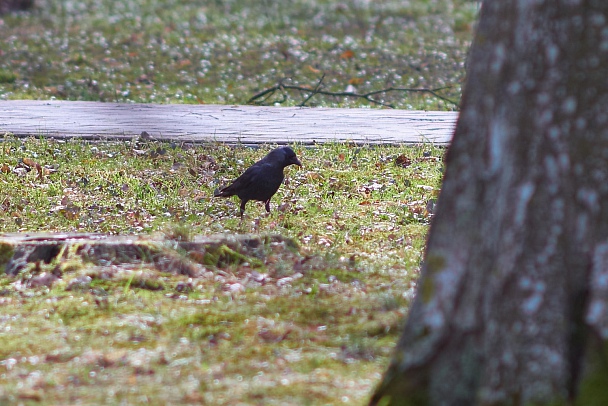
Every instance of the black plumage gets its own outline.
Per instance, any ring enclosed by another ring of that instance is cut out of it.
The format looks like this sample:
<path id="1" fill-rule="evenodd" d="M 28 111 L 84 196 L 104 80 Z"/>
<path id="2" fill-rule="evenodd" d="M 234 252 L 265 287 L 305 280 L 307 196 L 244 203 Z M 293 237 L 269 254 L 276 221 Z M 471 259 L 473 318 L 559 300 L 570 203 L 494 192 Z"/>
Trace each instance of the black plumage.
<path id="1" fill-rule="evenodd" d="M 282 147 L 273 150 L 262 159 L 251 166 L 240 176 L 228 186 L 215 191 L 213 196 L 220 197 L 228 197 L 236 195 L 241 199 L 240 210 L 241 217 L 243 216 L 246 203 L 251 200 L 261 201 L 265 203 L 265 210 L 270 213 L 270 199 L 278 190 L 284 178 L 283 169 L 290 165 L 295 165 L 302 166 L 295 153 L 290 147 Z"/>

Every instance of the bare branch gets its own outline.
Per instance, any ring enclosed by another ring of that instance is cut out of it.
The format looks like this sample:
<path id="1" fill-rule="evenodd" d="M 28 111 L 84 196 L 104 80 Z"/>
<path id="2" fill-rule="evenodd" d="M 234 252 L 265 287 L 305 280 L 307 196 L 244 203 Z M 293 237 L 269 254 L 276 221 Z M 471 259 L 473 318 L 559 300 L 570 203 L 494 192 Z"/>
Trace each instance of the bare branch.
<path id="1" fill-rule="evenodd" d="M 286 100 L 285 90 L 291 90 L 310 93 L 306 98 L 299 106 L 303 106 L 313 97 L 318 94 L 328 96 L 347 97 L 362 98 L 367 100 L 371 103 L 391 108 L 395 108 L 395 106 L 376 99 L 373 96 L 380 94 L 397 91 L 406 92 L 427 93 L 436 97 L 457 107 L 460 105 L 456 102 L 437 93 L 450 87 L 432 88 L 407 88 L 391 87 L 366 93 L 346 92 L 333 92 L 321 89 L 321 86 L 325 76 L 323 75 L 314 89 L 308 86 L 290 85 L 284 84 L 281 82 L 254 95 L 247 102 L 247 104 L 262 104 L 268 100 L 277 90 L 283 91 L 283 98 L 282 102 Z M 269 96 L 257 101 L 267 95 Z"/>
<path id="2" fill-rule="evenodd" d="M 319 92 L 320 88 L 321 85 L 325 77 L 325 73 L 323 73 L 323 74 L 314 90 L 313 91 L 299 106 L 300 107 L 304 107 L 304 106 L 313 96 Z"/>

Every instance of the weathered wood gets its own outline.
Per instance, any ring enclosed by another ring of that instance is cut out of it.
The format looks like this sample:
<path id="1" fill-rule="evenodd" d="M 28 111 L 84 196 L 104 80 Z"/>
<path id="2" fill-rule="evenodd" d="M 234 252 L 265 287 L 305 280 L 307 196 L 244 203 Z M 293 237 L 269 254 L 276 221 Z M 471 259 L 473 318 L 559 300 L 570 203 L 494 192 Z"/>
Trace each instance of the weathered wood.
<path id="1" fill-rule="evenodd" d="M 134 265 L 145 266 L 162 271 L 195 276 L 205 270 L 205 266 L 215 267 L 236 262 L 258 262 L 265 257 L 266 246 L 279 244 L 286 250 L 297 251 L 297 245 L 292 239 L 278 235 L 254 235 L 242 234 L 238 235 L 222 234 L 194 236 L 190 241 L 178 241 L 158 236 L 123 235 L 119 236 L 91 233 L 10 233 L 0 235 L 0 270 L 9 275 L 16 276 L 28 269 L 51 264 L 55 275 L 59 277 L 62 273 L 62 264 L 75 261 L 92 266 Z M 37 269 L 32 274 L 39 274 L 43 269 Z"/>
<path id="2" fill-rule="evenodd" d="M 457 112 L 414 111 L 379 109 L 355 109 L 196 105 L 125 104 L 92 102 L 13 100 L 0 102 L 0 133 L 8 132 L 20 137 L 39 136 L 62 138 L 103 139 L 128 139 L 138 136 L 145 131 L 154 139 L 198 143 L 214 141 L 229 143 L 255 144 L 274 143 L 280 144 L 291 143 L 310 144 L 337 141 L 350 141 L 361 144 L 433 143 L 439 145 L 448 145 L 458 116 Z"/>

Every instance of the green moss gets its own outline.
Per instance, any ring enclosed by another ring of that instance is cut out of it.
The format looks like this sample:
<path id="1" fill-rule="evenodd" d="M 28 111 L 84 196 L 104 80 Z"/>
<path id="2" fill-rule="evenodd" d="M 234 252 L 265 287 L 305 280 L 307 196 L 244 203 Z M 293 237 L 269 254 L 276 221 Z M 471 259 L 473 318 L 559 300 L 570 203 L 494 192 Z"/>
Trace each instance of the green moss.
<path id="1" fill-rule="evenodd" d="M 345 283 L 349 283 L 356 279 L 358 276 L 356 271 L 349 269 L 339 268 L 341 269 L 332 268 L 328 268 L 330 269 L 316 270 L 312 272 L 312 277 L 316 279 L 320 282 L 325 283 L 331 282 L 337 280 Z"/>
<path id="2" fill-rule="evenodd" d="M 13 257 L 14 253 L 14 247 L 12 244 L 4 243 L 0 242 L 0 272 L 3 272 L 6 264 Z"/>
<path id="3" fill-rule="evenodd" d="M 81 259 L 74 258 L 66 261 L 57 261 L 57 264 L 53 272 L 57 274 L 62 275 L 76 272 L 85 268 L 85 266 Z"/>
<path id="4" fill-rule="evenodd" d="M 13 83 L 18 79 L 17 75 L 13 72 L 6 70 L 4 70 L 0 69 L 0 84 L 6 84 Z"/>
<path id="5" fill-rule="evenodd" d="M 382 389 L 382 395 L 374 394 L 372 404 L 379 406 L 425 406 L 431 404 L 427 389 L 423 387 L 415 387 L 410 384 L 407 384 L 401 381 L 390 386 Z"/>
<path id="6" fill-rule="evenodd" d="M 128 280 L 128 287 L 132 289 L 142 289 L 155 291 L 158 290 L 165 290 L 165 284 L 161 281 L 154 277 L 141 275 L 142 276 L 137 276 L 132 279 Z"/>
<path id="7" fill-rule="evenodd" d="M 434 275 L 442 271 L 446 266 L 446 262 L 445 257 L 441 255 L 429 254 L 425 261 L 426 269 L 429 275 Z"/>
<path id="8" fill-rule="evenodd" d="M 92 322 L 99 314 L 98 308 L 91 303 L 76 305 L 67 303 L 58 305 L 54 310 L 54 319 L 61 319 L 61 322 L 65 325 L 70 325 L 77 321 L 83 321 L 86 323 Z"/>
<path id="9" fill-rule="evenodd" d="M 580 383 L 578 397 L 577 395 L 575 405 L 584 406 L 599 406 L 608 404 L 608 342 L 599 343 L 599 338 L 590 337 L 587 352 L 585 356 L 584 373 Z"/>
<path id="10" fill-rule="evenodd" d="M 435 291 L 435 287 L 432 278 L 427 275 L 427 276 L 421 279 L 419 283 L 419 294 L 422 299 L 424 303 L 428 303 L 434 296 Z"/>
<path id="11" fill-rule="evenodd" d="M 207 249 L 203 257 L 202 264 L 212 266 L 219 268 L 233 265 L 238 265 L 247 262 L 253 267 L 259 267 L 263 266 L 263 262 L 257 258 L 249 257 L 238 252 L 223 244 L 216 248 L 211 248 Z"/>

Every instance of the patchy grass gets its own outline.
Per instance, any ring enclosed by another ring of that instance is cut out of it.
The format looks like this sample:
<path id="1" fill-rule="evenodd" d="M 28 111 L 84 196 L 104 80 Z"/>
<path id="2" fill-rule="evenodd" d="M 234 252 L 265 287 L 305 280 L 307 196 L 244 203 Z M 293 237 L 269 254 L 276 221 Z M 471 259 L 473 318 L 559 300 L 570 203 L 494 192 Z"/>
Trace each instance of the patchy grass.
<path id="1" fill-rule="evenodd" d="M 243 104 L 253 95 L 280 82 L 315 87 L 324 73 L 324 90 L 334 91 L 355 90 L 361 93 L 393 87 L 420 88 L 443 88 L 438 93 L 458 102 L 464 75 L 464 63 L 479 2 L 467 0 L 361 1 L 302 0 L 249 2 L 242 0 L 205 2 L 168 0 L 127 1 L 99 0 L 64 1 L 36 0 L 37 7 L 31 12 L 0 16 L 0 70 L 0 99 L 50 99 L 133 102 Z M 393 92 L 378 96 L 379 100 L 406 109 L 445 110 L 455 106 L 429 94 Z M 307 104 L 340 107 L 369 106 L 364 99 L 316 96 Z M 266 101 L 270 104 L 297 105 L 305 99 L 305 94 L 280 94 Z"/>
<path id="2" fill-rule="evenodd" d="M 0 147 L 0 232 L 81 231 L 114 234 L 163 234 L 170 240 L 187 241 L 200 234 L 223 233 L 281 234 L 297 241 L 297 248 L 267 246 L 262 256 L 248 257 L 227 247 L 212 255 L 192 256 L 203 270 L 192 277 L 166 272 L 151 264 L 109 265 L 89 264 L 74 260 L 59 264 L 33 264 L 14 277 L 0 275 L 0 404 L 239 404 L 276 405 L 363 404 L 385 368 L 415 286 L 428 224 L 440 184 L 443 150 L 427 145 L 409 148 L 359 147 L 347 144 L 295 148 L 305 167 L 287 170 L 287 180 L 272 201 L 273 212 L 267 216 L 261 204 L 249 203 L 244 221 L 239 221 L 237 200 L 212 198 L 212 190 L 237 176 L 271 147 L 257 149 L 146 143 L 92 144 L 77 141 L 21 140 L 6 136 Z M 297 0 L 253 3 L 240 0 L 205 2 L 166 0 L 131 1 L 85 0 L 79 2 L 39 0 L 35 11 L 0 16 L 0 99 L 51 99 L 134 102 L 239 104 L 278 82 L 315 86 L 323 74 L 325 90 L 342 91 L 349 86 L 361 93 L 391 87 L 443 88 L 439 94 L 458 101 L 477 3 L 466 0 L 438 0 L 351 2 Z M 395 92 L 382 95 L 380 100 L 406 109 L 454 109 L 452 105 L 428 94 Z M 341 107 L 369 106 L 364 100 L 314 96 L 309 105 Z M 267 100 L 269 104 L 298 105 L 305 96 L 291 93 Z M 1 267 L 11 252 L 0 248 Z"/>
<path id="3" fill-rule="evenodd" d="M 440 186 L 443 150 L 426 144 L 416 147 L 359 147 L 347 144 L 331 144 L 309 148 L 294 146 L 305 168 L 288 167 L 286 181 L 272 201 L 272 212 L 267 216 L 262 204 L 249 203 L 244 221 L 238 218 L 238 200 L 212 198 L 214 188 L 234 178 L 272 147 L 256 149 L 211 145 L 203 147 L 151 143 L 89 144 L 81 141 L 21 140 L 6 136 L 0 147 L 0 232 L 82 231 L 118 234 L 164 234 L 167 238 L 186 242 L 198 234 L 226 233 L 281 234 L 294 240 L 297 246 L 269 244 L 255 259 L 228 251 L 216 257 L 200 257 L 201 274 L 193 277 L 158 271 L 143 264 L 104 267 L 71 262 L 62 267 L 59 280 L 36 287 L 26 281 L 36 269 L 12 277 L 0 276 L 0 403 L 81 404 L 236 404 L 281 405 L 362 404 L 386 367 L 415 286 L 429 219 Z"/>

